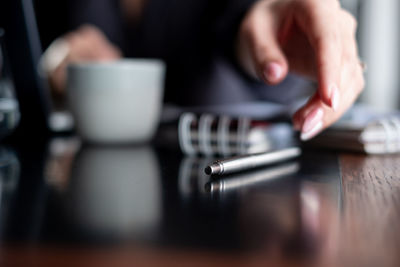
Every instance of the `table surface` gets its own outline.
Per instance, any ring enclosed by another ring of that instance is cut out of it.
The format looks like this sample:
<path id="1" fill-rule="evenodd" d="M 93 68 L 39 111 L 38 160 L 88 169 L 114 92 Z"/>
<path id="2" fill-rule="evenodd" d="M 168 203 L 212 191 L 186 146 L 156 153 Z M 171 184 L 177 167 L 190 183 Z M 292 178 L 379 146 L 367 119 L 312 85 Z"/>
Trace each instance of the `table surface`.
<path id="1" fill-rule="evenodd" d="M 82 145 L 78 138 L 60 137 L 34 146 L 4 146 L 0 148 L 0 266 L 126 266 L 131 264 L 153 266 L 292 266 L 400 266 L 400 227 L 400 156 L 368 156 L 360 154 L 326 152 L 306 150 L 300 158 L 294 161 L 214 180 L 204 174 L 203 168 L 212 159 L 184 157 L 177 151 L 151 146 L 134 146 L 122 147 Z M 210 192 L 205 188 L 209 182 L 223 186 Z M 286 173 L 279 176 L 272 175 L 277 171 Z"/>

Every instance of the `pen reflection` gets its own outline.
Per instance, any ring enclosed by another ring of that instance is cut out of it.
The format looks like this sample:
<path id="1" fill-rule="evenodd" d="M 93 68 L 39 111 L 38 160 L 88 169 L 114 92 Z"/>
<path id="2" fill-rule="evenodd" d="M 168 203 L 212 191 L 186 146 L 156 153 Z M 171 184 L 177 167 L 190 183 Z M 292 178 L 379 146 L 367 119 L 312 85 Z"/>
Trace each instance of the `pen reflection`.
<path id="1" fill-rule="evenodd" d="M 210 177 L 204 173 L 204 167 L 208 164 L 213 161 L 211 158 L 199 158 L 194 156 L 192 157 L 187 157 L 183 158 L 180 164 L 178 179 L 178 186 L 182 197 L 186 198 L 191 196 L 197 193 L 205 193 L 205 189 L 204 185 L 206 184 Z"/>
<path id="2" fill-rule="evenodd" d="M 71 216 L 71 221 L 81 229 L 97 234 L 125 239 L 131 238 L 136 239 L 150 238 L 158 229 L 161 218 L 161 185 L 158 161 L 154 152 L 151 147 L 144 146 L 140 147 L 84 146 L 78 153 L 72 165 L 70 180 L 65 199 L 68 212 Z"/>

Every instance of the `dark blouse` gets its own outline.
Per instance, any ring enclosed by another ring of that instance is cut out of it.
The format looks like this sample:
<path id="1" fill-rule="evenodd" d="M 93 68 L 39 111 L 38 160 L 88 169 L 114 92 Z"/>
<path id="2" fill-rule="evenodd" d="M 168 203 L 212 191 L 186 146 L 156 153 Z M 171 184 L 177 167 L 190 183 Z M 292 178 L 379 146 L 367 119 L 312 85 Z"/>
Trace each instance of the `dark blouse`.
<path id="1" fill-rule="evenodd" d="M 108 38 L 122 50 L 125 57 L 160 58 L 167 63 L 167 71 L 165 101 L 181 105 L 226 104 L 246 101 L 267 100 L 286 103 L 297 99 L 300 92 L 300 87 L 304 87 L 304 81 L 295 77 L 290 77 L 278 86 L 267 86 L 246 76 L 237 65 L 235 59 L 233 51 L 239 25 L 245 13 L 256 0 L 148 0 L 141 19 L 136 25 L 132 25 L 123 17 L 121 8 L 118 0 L 68 0 L 68 14 L 69 28 L 74 29 L 80 25 L 86 23 L 94 24 L 103 30 Z"/>

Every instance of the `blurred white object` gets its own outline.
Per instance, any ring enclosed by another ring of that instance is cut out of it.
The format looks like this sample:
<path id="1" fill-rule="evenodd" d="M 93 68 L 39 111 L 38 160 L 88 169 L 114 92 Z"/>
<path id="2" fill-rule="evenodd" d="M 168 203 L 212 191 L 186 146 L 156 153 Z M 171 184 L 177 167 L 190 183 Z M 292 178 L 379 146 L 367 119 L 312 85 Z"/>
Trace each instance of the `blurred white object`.
<path id="1" fill-rule="evenodd" d="M 111 62 L 85 62 L 70 64 L 67 70 L 67 97 L 70 110 L 73 116 L 77 131 L 84 141 L 101 144 L 121 144 L 145 142 L 152 138 L 157 128 L 161 109 L 164 86 L 165 63 L 156 59 L 124 59 Z"/>
<path id="2" fill-rule="evenodd" d="M 42 77 L 46 78 L 57 69 L 57 68 L 67 57 L 70 51 L 69 43 L 64 39 L 60 37 L 51 43 L 49 47 L 46 50 L 41 57 L 39 61 L 38 68 L 39 73 Z"/>
<path id="3" fill-rule="evenodd" d="M 399 30 L 398 26 L 400 22 L 398 14 L 400 10 L 400 2 L 397 0 L 359 0 L 360 9 L 359 26 L 359 37 L 361 58 L 368 63 L 368 71 L 366 74 L 366 87 L 361 99 L 365 103 L 383 111 L 395 109 L 399 107 L 399 64 L 400 58 L 399 49 Z M 343 2 L 347 4 L 354 1 L 348 0 Z"/>

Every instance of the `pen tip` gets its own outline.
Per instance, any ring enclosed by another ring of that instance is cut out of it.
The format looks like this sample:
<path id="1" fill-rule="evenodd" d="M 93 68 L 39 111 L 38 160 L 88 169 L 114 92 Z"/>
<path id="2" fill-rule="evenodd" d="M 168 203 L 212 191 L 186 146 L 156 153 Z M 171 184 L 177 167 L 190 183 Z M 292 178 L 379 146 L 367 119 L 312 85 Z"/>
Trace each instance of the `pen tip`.
<path id="1" fill-rule="evenodd" d="M 219 175 L 223 173 L 222 170 L 221 166 L 217 164 L 214 163 L 210 165 L 205 168 L 205 170 L 204 170 L 207 175 Z"/>
<path id="2" fill-rule="evenodd" d="M 204 172 L 208 175 L 211 175 L 212 174 L 212 170 L 211 166 L 207 166 L 204 171 L 206 171 Z"/>

